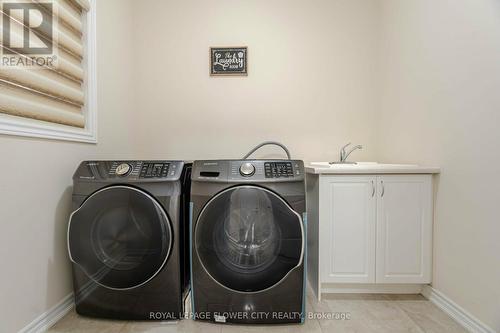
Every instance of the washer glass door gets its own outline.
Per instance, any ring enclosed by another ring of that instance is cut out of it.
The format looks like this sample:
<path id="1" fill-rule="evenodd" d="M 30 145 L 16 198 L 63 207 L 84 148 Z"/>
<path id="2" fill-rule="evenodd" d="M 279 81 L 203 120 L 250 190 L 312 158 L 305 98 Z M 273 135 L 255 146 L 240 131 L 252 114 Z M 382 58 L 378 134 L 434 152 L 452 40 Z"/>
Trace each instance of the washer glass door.
<path id="1" fill-rule="evenodd" d="M 170 223 L 166 213 L 159 203 L 147 193 L 133 187 L 125 186 L 112 186 L 98 191 L 91 195 L 71 217 L 68 232 L 68 246 L 71 260 L 80 266 L 91 279 L 103 286 L 114 289 L 128 289 L 137 287 L 149 281 L 159 272 L 167 261 L 172 243 L 172 233 Z"/>
<path id="2" fill-rule="evenodd" d="M 302 219 L 283 199 L 273 192 L 256 186 L 238 186 L 221 192 L 209 201 L 203 209 L 196 223 L 194 240 L 196 252 L 205 271 L 216 281 L 228 289 L 244 292 L 258 292 L 276 285 L 292 270 L 302 262 L 304 245 Z"/>

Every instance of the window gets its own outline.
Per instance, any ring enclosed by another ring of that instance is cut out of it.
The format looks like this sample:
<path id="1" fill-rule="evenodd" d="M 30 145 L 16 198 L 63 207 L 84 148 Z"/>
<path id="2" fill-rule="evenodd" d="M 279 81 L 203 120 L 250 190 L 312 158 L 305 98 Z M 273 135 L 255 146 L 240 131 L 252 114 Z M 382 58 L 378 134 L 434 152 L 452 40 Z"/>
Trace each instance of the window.
<path id="1" fill-rule="evenodd" d="M 0 133 L 95 143 L 97 139 L 96 72 L 95 49 L 95 0 L 0 0 L 1 11 L 0 36 Z"/>

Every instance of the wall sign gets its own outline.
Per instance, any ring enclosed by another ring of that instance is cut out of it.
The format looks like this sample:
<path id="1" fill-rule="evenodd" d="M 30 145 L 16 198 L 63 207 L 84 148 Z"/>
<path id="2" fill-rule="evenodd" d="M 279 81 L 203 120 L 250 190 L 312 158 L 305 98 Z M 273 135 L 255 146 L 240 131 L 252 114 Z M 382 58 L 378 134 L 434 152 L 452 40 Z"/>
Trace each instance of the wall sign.
<path id="1" fill-rule="evenodd" d="M 210 47 L 210 76 L 247 76 L 247 65 L 248 47 Z"/>

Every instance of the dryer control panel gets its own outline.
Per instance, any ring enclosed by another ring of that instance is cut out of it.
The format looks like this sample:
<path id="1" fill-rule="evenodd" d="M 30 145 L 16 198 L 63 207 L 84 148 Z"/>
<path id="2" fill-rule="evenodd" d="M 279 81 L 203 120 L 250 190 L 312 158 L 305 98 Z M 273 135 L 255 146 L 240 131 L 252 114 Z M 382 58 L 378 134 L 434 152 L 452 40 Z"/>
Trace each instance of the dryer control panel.
<path id="1" fill-rule="evenodd" d="M 123 161 L 86 161 L 81 164 L 74 176 L 76 180 L 100 181 L 107 180 L 115 182 L 146 181 L 155 181 L 176 180 L 180 178 L 184 166 L 184 162 L 178 161 L 164 161 L 160 160 L 148 161 L 135 161 L 125 160 Z"/>
<path id="2" fill-rule="evenodd" d="M 294 177 L 293 166 L 292 162 L 266 162 L 264 165 L 266 178 L 281 178 Z"/>
<path id="3" fill-rule="evenodd" d="M 160 162 L 160 163 L 153 162 L 147 163 L 147 162 L 142 165 L 140 174 L 140 178 L 159 178 L 168 177 L 170 164 L 168 163 L 164 163 Z M 172 176 L 175 172 L 175 169 L 173 173 L 172 171 Z"/>
<path id="4" fill-rule="evenodd" d="M 227 182 L 275 182 L 300 181 L 304 179 L 304 166 L 303 161 L 297 160 L 212 160 L 208 161 L 195 161 L 193 168 L 192 179 L 200 181 Z"/>
<path id="5" fill-rule="evenodd" d="M 169 172 L 170 166 L 171 163 L 162 161 L 126 161 L 124 162 L 116 161 L 112 163 L 108 172 L 108 176 L 112 177 L 114 176 L 121 177 L 125 177 L 129 175 L 134 176 L 140 178 L 167 178 L 170 176 L 175 176 L 176 167 L 174 163 L 174 165 L 171 172 Z"/>

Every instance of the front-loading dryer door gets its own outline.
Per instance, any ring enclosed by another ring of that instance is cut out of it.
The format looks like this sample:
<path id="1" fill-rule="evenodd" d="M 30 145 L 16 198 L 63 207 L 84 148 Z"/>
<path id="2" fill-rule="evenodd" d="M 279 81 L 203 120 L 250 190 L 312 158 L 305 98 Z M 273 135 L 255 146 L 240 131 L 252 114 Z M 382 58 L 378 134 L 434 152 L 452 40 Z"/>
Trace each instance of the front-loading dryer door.
<path id="1" fill-rule="evenodd" d="M 169 219 L 165 211 L 155 198 L 140 189 L 128 186 L 112 186 L 100 190 L 88 197 L 81 206 L 71 215 L 68 230 L 68 247 L 70 258 L 75 264 L 79 265 L 88 276 L 97 283 L 105 287 L 113 289 L 130 289 L 143 285 L 153 278 L 164 266 L 168 258 L 173 240 L 171 227 Z"/>
<path id="2" fill-rule="evenodd" d="M 304 232 L 301 216 L 290 207 L 283 199 L 273 192 L 260 187 L 243 185 L 227 189 L 213 197 L 203 208 L 196 222 L 194 233 L 194 247 L 197 255 L 203 267 L 210 277 L 225 288 L 235 291 L 249 293 L 262 291 L 271 288 L 282 281 L 290 272 L 301 264 L 304 256 Z"/>

